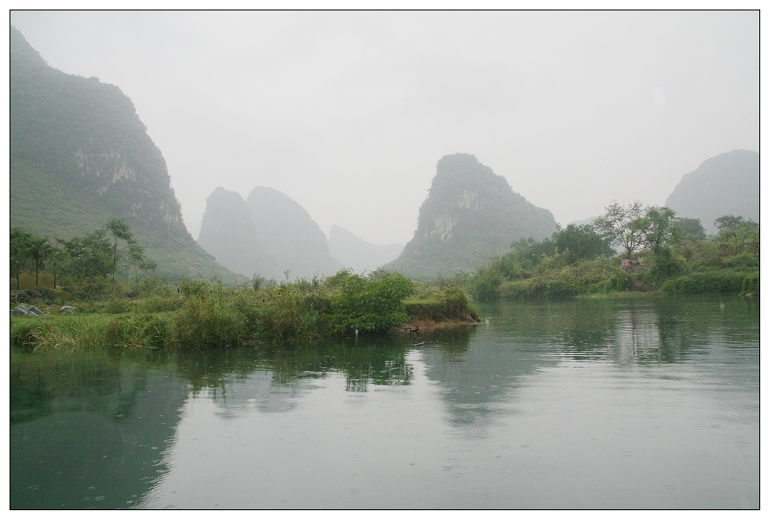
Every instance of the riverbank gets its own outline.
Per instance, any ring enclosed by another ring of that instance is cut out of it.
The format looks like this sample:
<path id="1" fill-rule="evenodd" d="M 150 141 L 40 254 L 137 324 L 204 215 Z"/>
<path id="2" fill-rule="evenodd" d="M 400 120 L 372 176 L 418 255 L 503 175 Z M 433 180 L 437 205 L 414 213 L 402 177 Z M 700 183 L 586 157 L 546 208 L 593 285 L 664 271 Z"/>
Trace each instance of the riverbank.
<path id="1" fill-rule="evenodd" d="M 385 334 L 406 330 L 417 332 L 463 323 L 477 322 L 480 318 L 463 290 L 451 286 L 439 289 L 420 286 L 398 274 L 384 273 L 364 277 L 342 270 L 333 277 L 246 288 L 225 287 L 221 283 L 181 282 L 174 293 L 168 286 L 164 291 L 156 290 L 142 297 L 111 296 L 77 302 L 59 299 L 64 292 L 46 291 L 45 298 L 32 302 L 46 314 L 39 316 L 11 316 L 11 344 L 31 351 L 160 348 L 224 348 L 247 344 L 266 344 Z M 75 314 L 55 314 L 63 303 L 75 308 Z"/>

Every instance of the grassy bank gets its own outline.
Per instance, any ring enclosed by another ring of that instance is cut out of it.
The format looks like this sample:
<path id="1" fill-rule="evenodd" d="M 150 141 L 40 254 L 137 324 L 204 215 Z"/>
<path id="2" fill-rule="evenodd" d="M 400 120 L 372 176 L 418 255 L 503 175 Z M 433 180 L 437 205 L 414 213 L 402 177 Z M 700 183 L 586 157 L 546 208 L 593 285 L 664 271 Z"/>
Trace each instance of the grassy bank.
<path id="1" fill-rule="evenodd" d="M 336 276 L 263 286 L 259 281 L 244 287 L 228 287 L 220 283 L 185 281 L 173 287 L 156 280 L 144 292 L 110 283 L 96 294 L 93 288 L 74 288 L 67 290 L 36 290 L 17 293 L 12 299 L 12 305 L 24 301 L 52 314 L 38 317 L 13 316 L 11 320 L 11 344 L 29 350 L 81 351 L 108 348 L 127 349 L 150 348 L 220 348 L 246 344 L 320 340 L 326 338 L 384 334 L 400 330 L 404 324 L 416 322 L 453 323 L 477 320 L 478 316 L 466 294 L 457 287 L 434 289 L 418 285 L 398 274 L 379 272 L 365 277 L 341 270 Z M 70 305 L 78 309 L 75 315 L 55 314 L 60 305 Z"/>

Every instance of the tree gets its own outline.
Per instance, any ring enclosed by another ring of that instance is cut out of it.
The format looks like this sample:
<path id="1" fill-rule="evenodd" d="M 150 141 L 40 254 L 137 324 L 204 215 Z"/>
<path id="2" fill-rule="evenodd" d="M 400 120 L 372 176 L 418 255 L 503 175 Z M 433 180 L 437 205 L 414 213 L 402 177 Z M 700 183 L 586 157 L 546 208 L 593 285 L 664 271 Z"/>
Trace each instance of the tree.
<path id="1" fill-rule="evenodd" d="M 11 273 L 16 279 L 17 290 L 20 290 L 20 275 L 24 270 L 28 264 L 30 258 L 29 254 L 28 241 L 31 235 L 20 228 L 16 227 L 11 231 L 10 242 L 10 261 Z"/>
<path id="2" fill-rule="evenodd" d="M 65 271 L 77 279 L 87 279 L 101 277 L 106 277 L 113 272 L 112 249 L 104 228 L 100 228 L 83 237 L 75 237 L 69 240 L 56 239 L 63 245 L 63 256 L 67 259 Z"/>
<path id="3" fill-rule="evenodd" d="M 104 228 L 111 233 L 113 240 L 111 251 L 112 263 L 112 278 L 114 282 L 115 275 L 120 257 L 118 250 L 119 241 L 124 241 L 129 247 L 136 242 L 135 241 L 129 226 L 122 218 L 111 218 Z"/>
<path id="4" fill-rule="evenodd" d="M 679 227 L 681 234 L 681 238 L 688 240 L 704 240 L 706 237 L 706 232 L 699 219 L 687 218 L 681 217 L 675 219 L 675 223 Z"/>
<path id="5" fill-rule="evenodd" d="M 719 229 L 717 239 L 721 249 L 730 254 L 736 254 L 747 253 L 758 255 L 760 238 L 759 233 L 759 224 L 751 220 L 744 220 L 741 216 L 735 217 L 731 215 L 726 215 L 715 220 L 715 224 Z"/>
<path id="6" fill-rule="evenodd" d="M 49 255 L 53 253 L 53 246 L 49 243 L 49 239 L 45 237 L 33 236 L 29 236 L 27 240 L 28 254 L 34 263 L 35 269 L 35 285 L 39 286 L 39 279 L 38 275 L 40 270 L 44 269 L 45 262 Z"/>
<path id="7" fill-rule="evenodd" d="M 608 242 L 598 233 L 592 225 L 586 224 L 577 226 L 570 224 L 565 228 L 553 234 L 552 241 L 555 243 L 557 251 L 563 254 L 567 263 L 573 264 L 583 260 L 592 260 L 602 256 L 611 256 L 613 252 Z"/>
<path id="8" fill-rule="evenodd" d="M 138 244 L 134 242 L 129 245 L 128 257 L 130 265 L 134 267 L 134 275 L 137 287 L 141 279 L 145 276 L 148 271 L 154 271 L 157 267 L 157 262 L 146 258 L 143 248 Z M 141 270 L 141 276 L 138 274 Z"/>
<path id="9" fill-rule="evenodd" d="M 666 244 L 676 239 L 680 234 L 680 230 L 676 224 L 676 213 L 671 208 L 650 206 L 646 208 L 644 217 L 636 223 L 642 231 L 643 243 L 648 247 L 657 255 Z"/>
<path id="10" fill-rule="evenodd" d="M 714 222 L 715 226 L 721 231 L 725 229 L 737 228 L 746 222 L 752 222 L 750 221 L 746 221 L 740 216 L 734 216 L 731 214 L 717 218 Z"/>
<path id="11" fill-rule="evenodd" d="M 612 245 L 625 249 L 626 257 L 630 259 L 631 255 L 644 244 L 644 217 L 642 203 L 638 201 L 623 207 L 615 201 L 605 209 L 605 214 L 597 218 L 593 224 L 600 235 Z"/>

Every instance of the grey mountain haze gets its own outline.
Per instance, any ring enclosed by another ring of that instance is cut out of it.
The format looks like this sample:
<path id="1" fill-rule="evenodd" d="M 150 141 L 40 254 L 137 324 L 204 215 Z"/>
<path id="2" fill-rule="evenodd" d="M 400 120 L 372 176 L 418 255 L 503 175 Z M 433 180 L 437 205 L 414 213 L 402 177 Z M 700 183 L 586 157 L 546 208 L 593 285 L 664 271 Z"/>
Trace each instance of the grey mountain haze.
<path id="1" fill-rule="evenodd" d="M 758 222 L 760 214 L 760 186 L 759 153 L 748 150 L 734 150 L 707 159 L 694 171 L 684 175 L 673 191 L 666 200 L 665 205 L 677 212 L 678 217 L 699 218 L 707 233 L 714 234 L 718 231 L 714 223 L 715 219 L 727 215 L 739 216 Z"/>
<path id="2" fill-rule="evenodd" d="M 365 271 L 373 272 L 385 264 L 397 258 L 403 249 L 403 245 L 395 244 L 376 245 L 368 242 L 339 226 L 333 225 L 329 234 L 329 245 L 330 253 L 346 267 L 351 268 L 354 272 L 361 273 Z"/>

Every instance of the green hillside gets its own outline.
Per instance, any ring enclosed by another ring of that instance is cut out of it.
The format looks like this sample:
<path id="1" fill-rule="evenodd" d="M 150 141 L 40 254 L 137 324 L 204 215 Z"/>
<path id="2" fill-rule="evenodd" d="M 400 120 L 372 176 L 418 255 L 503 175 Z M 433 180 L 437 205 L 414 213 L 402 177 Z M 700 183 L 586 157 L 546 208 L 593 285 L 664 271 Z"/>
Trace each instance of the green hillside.
<path id="1" fill-rule="evenodd" d="M 132 103 L 116 86 L 104 84 L 97 79 L 69 75 L 50 67 L 13 26 L 11 30 L 10 121 L 10 227 L 21 227 L 30 232 L 48 237 L 65 239 L 86 234 L 103 225 L 112 217 L 124 218 L 148 256 L 159 264 L 156 274 L 172 279 L 220 277 L 227 281 L 243 279 L 221 266 L 193 240 L 184 225 L 162 153 L 151 140 Z"/>

